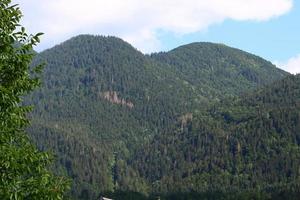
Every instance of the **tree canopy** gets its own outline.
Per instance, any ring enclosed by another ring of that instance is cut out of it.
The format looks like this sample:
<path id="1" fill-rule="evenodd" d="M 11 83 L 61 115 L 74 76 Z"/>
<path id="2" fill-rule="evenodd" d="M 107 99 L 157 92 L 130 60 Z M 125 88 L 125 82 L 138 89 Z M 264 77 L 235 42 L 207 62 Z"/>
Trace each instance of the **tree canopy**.
<path id="1" fill-rule="evenodd" d="M 73 198 L 82 199 L 96 199 L 101 192 L 130 191 L 148 194 L 157 192 L 164 193 L 180 190 L 198 188 L 197 192 L 206 190 L 205 182 L 212 187 L 223 186 L 218 178 L 206 181 L 216 173 L 209 168 L 211 156 L 222 162 L 228 158 L 228 165 L 236 166 L 224 145 L 223 138 L 217 141 L 212 138 L 220 132 L 224 132 L 223 126 L 229 126 L 225 123 L 216 127 L 220 122 L 219 118 L 205 117 L 211 121 L 202 120 L 202 113 L 209 116 L 206 110 L 220 99 L 239 95 L 244 92 L 269 84 L 284 77 L 288 74 L 270 63 L 258 57 L 236 49 L 212 43 L 199 43 L 187 45 L 168 52 L 150 55 L 144 55 L 119 38 L 87 35 L 80 35 L 52 48 L 39 53 L 34 59 L 36 63 L 45 61 L 47 65 L 43 74 L 44 85 L 29 98 L 36 108 L 32 113 L 32 126 L 28 132 L 40 149 L 52 149 L 58 157 L 55 168 L 58 173 L 66 174 L 72 178 L 73 183 L 71 193 Z M 234 179 L 235 175 L 228 174 L 228 180 L 240 181 L 243 179 Z M 200 175 L 204 168 L 207 174 Z M 248 113 L 241 117 L 247 119 Z M 217 154 L 222 147 L 222 154 Z M 133 107 L 127 105 L 132 101 Z M 234 138 L 231 146 L 234 148 Z M 196 163 L 201 163 L 198 169 Z"/>
<path id="2" fill-rule="evenodd" d="M 40 152 L 29 140 L 24 130 L 29 124 L 27 113 L 33 108 L 30 106 L 25 106 L 23 102 L 23 97 L 40 85 L 38 74 L 41 68 L 41 64 L 31 68 L 31 62 L 34 55 L 33 46 L 39 43 L 39 37 L 42 33 L 34 35 L 30 35 L 25 32 L 25 28 L 19 25 L 22 14 L 18 5 L 11 5 L 11 0 L 1 0 L 0 5 L 0 199 L 63 199 L 65 191 L 68 187 L 68 183 L 65 178 L 56 176 L 48 169 L 52 159 L 48 153 Z"/>

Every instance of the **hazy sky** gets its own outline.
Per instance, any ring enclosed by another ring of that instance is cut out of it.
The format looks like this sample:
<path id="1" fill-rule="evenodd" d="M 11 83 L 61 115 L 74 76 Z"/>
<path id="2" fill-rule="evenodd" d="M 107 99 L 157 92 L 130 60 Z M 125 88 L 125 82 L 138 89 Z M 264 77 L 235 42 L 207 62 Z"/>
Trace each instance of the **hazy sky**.
<path id="1" fill-rule="evenodd" d="M 146 53 L 169 50 L 183 44 L 201 41 L 208 41 L 226 44 L 258 55 L 271 61 L 280 67 L 292 73 L 300 73 L 300 1 L 292 0 L 11 0 L 19 4 L 24 15 L 22 23 L 31 33 L 42 32 L 46 34 L 42 37 L 42 42 L 36 49 L 40 51 L 53 46 L 73 36 L 85 33 L 101 35 L 112 35 L 120 37 L 128 42 L 141 51 Z"/>

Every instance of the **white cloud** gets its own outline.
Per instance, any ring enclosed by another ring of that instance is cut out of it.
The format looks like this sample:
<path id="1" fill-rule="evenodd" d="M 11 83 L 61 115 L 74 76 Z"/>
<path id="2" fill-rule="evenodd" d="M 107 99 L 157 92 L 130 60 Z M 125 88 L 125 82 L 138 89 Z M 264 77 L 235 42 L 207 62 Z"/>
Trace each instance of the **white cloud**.
<path id="1" fill-rule="evenodd" d="M 284 62 L 280 62 L 276 61 L 273 63 L 278 67 L 293 74 L 297 74 L 300 73 L 300 54 L 296 56 L 291 58 L 288 61 Z"/>
<path id="2" fill-rule="evenodd" d="M 145 52 L 149 52 L 157 50 L 161 47 L 157 34 L 159 30 L 170 32 L 175 34 L 182 35 L 204 30 L 212 24 L 219 23 L 227 19 L 238 20 L 247 20 L 264 21 L 285 14 L 292 8 L 293 0 L 75 0 L 15 0 L 14 2 L 19 3 L 24 14 L 23 24 L 33 33 L 42 31 L 46 33 L 43 39 L 42 48 L 49 47 L 70 37 L 82 33 L 86 33 L 106 35 L 116 35 L 128 41 L 138 48 Z"/>

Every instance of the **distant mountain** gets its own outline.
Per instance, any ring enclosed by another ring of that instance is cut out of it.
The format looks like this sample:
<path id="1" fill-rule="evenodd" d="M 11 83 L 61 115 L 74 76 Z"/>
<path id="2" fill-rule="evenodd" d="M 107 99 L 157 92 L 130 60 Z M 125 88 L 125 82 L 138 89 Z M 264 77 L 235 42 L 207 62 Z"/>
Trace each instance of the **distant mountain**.
<path id="1" fill-rule="evenodd" d="M 152 54 L 150 57 L 162 63 L 169 64 L 174 71 L 184 77 L 184 80 L 188 82 L 198 89 L 199 93 L 206 97 L 209 97 L 209 101 L 213 98 L 224 98 L 224 92 L 226 96 L 238 95 L 246 91 L 252 90 L 259 86 L 269 83 L 284 77 L 287 73 L 277 68 L 270 62 L 259 57 L 237 49 L 226 46 L 222 44 L 217 44 L 205 42 L 201 42 L 199 43 L 193 43 L 179 47 L 169 52 Z"/>
<path id="2" fill-rule="evenodd" d="M 157 160 L 152 163 L 151 159 L 147 162 L 152 164 L 143 171 L 138 165 L 145 166 L 137 161 L 144 159 L 139 152 L 157 157 L 154 153 L 148 150 L 154 141 L 163 146 L 163 138 L 176 139 L 172 131 L 177 130 L 180 123 L 179 130 L 184 129 L 194 116 L 204 112 L 213 104 L 217 105 L 229 97 L 232 98 L 276 81 L 289 74 L 278 69 L 270 63 L 258 57 L 236 49 L 217 44 L 207 43 L 197 43 L 184 46 L 168 52 L 149 55 L 144 55 L 127 43 L 118 38 L 86 35 L 80 35 L 41 53 L 36 56 L 34 63 L 46 62 L 46 66 L 43 74 L 43 87 L 29 98 L 29 102 L 35 104 L 35 109 L 32 115 L 32 125 L 30 129 L 31 136 L 41 149 L 52 150 L 57 156 L 55 170 L 59 173 L 65 173 L 72 178 L 73 182 L 72 194 L 75 199 L 95 199 L 100 192 L 120 190 L 127 191 L 134 191 L 146 194 L 154 192 L 153 184 L 164 176 L 168 177 L 164 172 L 164 166 L 168 167 L 168 162 L 162 166 Z M 164 189 L 160 192 L 169 192 L 168 188 Z M 178 147 L 177 151 L 185 150 Z M 198 161 L 204 158 L 197 157 Z M 165 162 L 166 157 L 161 157 Z M 158 170 L 153 171 L 149 167 Z M 170 137 L 165 134 L 171 133 Z"/>

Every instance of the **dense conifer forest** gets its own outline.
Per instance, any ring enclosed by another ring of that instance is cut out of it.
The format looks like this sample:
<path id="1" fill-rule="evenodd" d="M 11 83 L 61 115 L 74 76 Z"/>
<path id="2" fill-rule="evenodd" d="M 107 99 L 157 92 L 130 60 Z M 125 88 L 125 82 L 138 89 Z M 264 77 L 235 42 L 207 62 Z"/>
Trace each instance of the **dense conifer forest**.
<path id="1" fill-rule="evenodd" d="M 80 35 L 36 55 L 33 64 L 45 62 L 41 88 L 26 98 L 26 104 L 32 104 L 36 107 L 30 115 L 32 123 L 28 131 L 33 141 L 42 150 L 51 151 L 57 157 L 52 170 L 56 173 L 70 177 L 72 181 L 71 197 L 75 199 L 95 199 L 102 195 L 118 199 L 195 199 L 203 198 L 212 199 L 257 199 L 296 198 L 299 193 L 300 174 L 300 134 L 300 115 L 299 111 L 300 89 L 300 77 L 290 75 L 260 57 L 221 44 L 207 43 L 195 43 L 179 47 L 171 51 L 145 55 L 138 51 L 129 44 L 115 37 Z"/>

